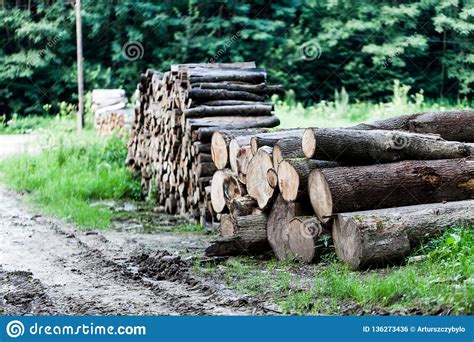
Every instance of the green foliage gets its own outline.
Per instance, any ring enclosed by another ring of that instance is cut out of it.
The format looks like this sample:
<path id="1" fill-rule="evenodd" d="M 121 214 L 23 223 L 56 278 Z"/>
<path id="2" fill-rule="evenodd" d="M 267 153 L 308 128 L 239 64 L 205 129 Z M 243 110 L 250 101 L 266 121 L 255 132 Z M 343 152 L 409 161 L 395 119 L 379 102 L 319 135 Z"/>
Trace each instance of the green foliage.
<path id="1" fill-rule="evenodd" d="M 423 89 L 413 95 L 409 95 L 411 87 L 406 85 L 402 85 L 399 80 L 394 80 L 393 85 L 391 98 L 389 102 L 384 102 L 376 103 L 356 101 L 353 103 L 349 103 L 349 96 L 343 87 L 339 92 L 336 88 L 335 95 L 335 101 L 322 101 L 309 106 L 304 107 L 301 103 L 296 101 L 295 96 L 293 91 L 289 91 L 284 100 L 279 100 L 276 95 L 273 99 L 276 104 L 276 113 L 281 122 L 280 126 L 286 128 L 297 127 L 341 127 L 353 125 L 355 123 L 370 120 L 378 120 L 404 114 L 427 111 L 437 111 L 451 109 L 464 109 L 472 107 L 472 103 L 466 100 L 454 103 L 447 101 L 425 101 Z"/>
<path id="2" fill-rule="evenodd" d="M 105 228 L 109 226 L 111 214 L 110 209 L 91 205 L 93 201 L 126 198 L 138 199 L 140 195 L 140 184 L 125 167 L 123 163 L 127 153 L 127 145 L 125 141 L 115 136 L 106 139 L 96 137 L 95 132 L 85 131 L 79 134 L 68 131 L 72 120 L 64 119 L 58 119 L 53 124 L 53 128 L 40 132 L 43 149 L 36 155 L 19 155 L 3 161 L 0 165 L 0 170 L 4 175 L 3 180 L 14 189 L 20 191 L 26 191 L 34 202 L 39 204 L 48 212 L 63 218 L 70 219 L 81 226 L 88 228 Z"/>
<path id="3" fill-rule="evenodd" d="M 441 308 L 451 308 L 455 314 L 472 314 L 474 307 L 474 228 L 469 227 L 454 227 L 448 230 L 441 236 L 428 242 L 417 250 L 413 255 L 426 255 L 425 260 L 413 262 L 409 260 L 405 266 L 361 272 L 352 272 L 347 266 L 336 261 L 333 254 L 327 255 L 320 265 L 314 265 L 314 279 L 312 284 L 308 286 L 308 279 L 299 272 L 301 265 L 287 261 L 270 261 L 265 265 L 252 259 L 242 257 L 231 259 L 223 265 L 212 265 L 209 269 L 195 265 L 193 270 L 200 275 L 221 276 L 229 286 L 242 293 L 257 295 L 271 298 L 282 307 L 285 313 L 301 313 L 340 314 L 342 309 L 356 305 L 363 309 L 371 311 L 375 308 L 388 310 L 407 309 L 412 308 L 426 310 Z"/>
<path id="4" fill-rule="evenodd" d="M 98 1 L 86 0 L 82 4 L 85 76 L 85 89 L 123 87 L 131 95 L 142 71 L 149 67 L 164 70 L 174 63 L 199 62 L 222 62 L 255 60 L 259 66 L 267 68 L 272 82 L 281 83 L 287 89 L 294 89 L 296 99 L 306 105 L 333 98 L 336 89 L 344 89 L 353 100 L 388 100 L 395 79 L 410 87 L 410 93 L 419 93 L 422 88 L 429 99 L 445 96 L 455 101 L 472 95 L 474 76 L 474 30 L 472 1 L 462 0 L 453 1 L 411 0 L 402 4 L 386 0 L 377 2 L 363 1 L 356 4 L 344 1 L 279 0 L 275 1 L 240 1 L 230 0 L 217 2 L 188 0 L 155 2 L 151 0 Z M 6 1 L 0 9 L 0 64 L 0 114 L 13 115 L 40 114 L 42 105 L 51 102 L 56 113 L 60 102 L 76 103 L 75 15 L 72 1 Z M 130 41 L 139 41 L 143 47 L 143 56 L 132 62 L 123 55 L 123 46 Z"/>

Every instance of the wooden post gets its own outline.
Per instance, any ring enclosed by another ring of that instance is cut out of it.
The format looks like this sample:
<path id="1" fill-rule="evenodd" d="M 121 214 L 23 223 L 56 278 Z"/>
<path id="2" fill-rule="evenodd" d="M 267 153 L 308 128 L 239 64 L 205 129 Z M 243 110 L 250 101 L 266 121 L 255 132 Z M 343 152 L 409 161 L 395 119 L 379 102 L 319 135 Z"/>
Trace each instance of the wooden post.
<path id="1" fill-rule="evenodd" d="M 75 10 L 76 16 L 76 27 L 77 49 L 78 89 L 78 100 L 77 123 L 77 127 L 78 131 L 82 130 L 84 126 L 84 95 L 83 74 L 83 70 L 82 39 L 82 35 L 81 12 L 81 0 L 76 0 Z"/>

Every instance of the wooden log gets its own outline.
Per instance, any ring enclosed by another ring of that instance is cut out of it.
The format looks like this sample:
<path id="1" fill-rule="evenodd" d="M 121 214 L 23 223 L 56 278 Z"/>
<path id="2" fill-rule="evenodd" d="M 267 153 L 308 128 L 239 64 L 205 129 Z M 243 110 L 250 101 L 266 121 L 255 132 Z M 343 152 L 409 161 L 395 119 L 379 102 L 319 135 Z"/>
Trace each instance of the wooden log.
<path id="1" fill-rule="evenodd" d="M 260 127 L 267 128 L 278 126 L 280 122 L 276 116 L 272 115 L 273 116 L 257 117 L 221 117 L 197 119 L 189 119 L 189 124 L 192 130 L 197 130 L 194 134 L 193 139 L 205 142 L 210 142 L 213 133 L 217 131 L 256 128 Z"/>
<path id="2" fill-rule="evenodd" d="M 270 104 L 266 105 L 244 105 L 214 106 L 200 106 L 193 108 L 188 109 L 184 111 L 186 118 L 211 117 L 216 116 L 231 116 L 229 115 L 238 116 L 267 116 L 272 114 L 273 105 Z"/>
<path id="3" fill-rule="evenodd" d="M 245 74 L 240 73 L 240 74 L 215 75 L 203 76 L 199 76 L 191 77 L 190 82 L 191 84 L 200 83 L 205 83 L 226 82 L 224 81 L 231 82 L 242 82 L 246 83 L 259 84 L 265 82 L 266 74 L 264 73 L 251 73 Z"/>
<path id="4" fill-rule="evenodd" d="M 217 100 L 215 101 L 197 102 L 193 102 L 191 107 L 196 107 L 201 105 L 206 106 L 225 106 L 244 105 L 270 105 L 275 106 L 271 103 L 265 102 L 260 102 L 241 100 Z"/>
<path id="5" fill-rule="evenodd" d="M 279 93 L 283 92 L 283 87 L 280 85 L 267 85 L 266 83 L 254 84 L 246 84 L 223 82 L 217 83 L 194 83 L 192 88 L 209 89 L 222 89 L 234 91 L 244 91 L 253 93 L 258 94 L 270 95 Z"/>
<path id="6" fill-rule="evenodd" d="M 224 217 L 224 221 L 225 227 L 220 228 L 225 230 L 230 236 L 215 242 L 205 250 L 206 256 L 229 255 L 263 254 L 270 250 L 267 240 L 266 230 L 267 224 L 267 215 L 260 212 L 260 214 L 236 217 L 232 217 L 228 215 Z"/>
<path id="7" fill-rule="evenodd" d="M 305 130 L 302 141 L 302 148 L 306 157 L 315 159 L 336 161 L 354 165 L 363 165 L 398 161 L 403 160 L 427 160 L 460 158 L 474 155 L 474 144 L 469 144 L 446 141 L 437 136 L 399 131 L 369 130 L 370 131 L 343 129 L 325 129 L 316 128 Z"/>
<path id="8" fill-rule="evenodd" d="M 418 246 L 421 240 L 435 236 L 454 224 L 474 225 L 474 200 L 468 200 L 454 202 L 425 204 L 413 206 L 338 214 L 333 225 L 333 238 L 338 258 L 346 263 L 354 270 L 374 265 L 383 265 L 398 262 L 408 255 L 412 250 Z"/>
<path id="9" fill-rule="evenodd" d="M 259 213 L 262 211 L 258 207 L 257 203 L 254 199 L 247 195 L 243 196 L 234 198 L 232 202 L 231 201 L 231 206 L 230 211 L 233 217 L 245 216 Z"/>
<path id="10" fill-rule="evenodd" d="M 266 99 L 262 96 L 247 92 L 243 91 L 230 91 L 222 89 L 217 89 L 213 90 L 207 89 L 191 89 L 188 93 L 189 98 L 193 100 L 204 100 L 208 101 L 213 100 L 238 100 L 257 101 L 261 102 Z"/>
<path id="11" fill-rule="evenodd" d="M 287 201 L 294 201 L 304 192 L 306 192 L 308 185 L 308 177 L 311 171 L 315 169 L 338 167 L 340 165 L 336 162 L 304 159 L 299 159 L 286 159 L 281 162 L 278 167 L 278 186 L 283 198 Z"/>
<path id="12" fill-rule="evenodd" d="M 323 222 L 327 222 L 330 216 L 337 213 L 420 204 L 462 200 L 474 197 L 474 159 L 458 159 L 423 161 L 406 161 L 387 164 L 352 167 L 341 167 L 313 170 L 308 177 L 308 190 L 312 206 L 319 219 Z"/>
<path id="13" fill-rule="evenodd" d="M 329 230 L 323 227 L 318 218 L 313 216 L 299 216 L 301 217 L 296 217 L 291 220 L 288 225 L 288 242 L 290 251 L 294 257 L 306 263 L 310 263 L 319 259 L 319 258 L 323 252 L 329 249 L 331 234 Z"/>
<path id="14" fill-rule="evenodd" d="M 474 110 L 452 110 L 454 111 L 436 112 L 430 112 L 399 116 L 366 124 L 365 123 L 356 125 L 348 128 L 367 130 L 375 129 L 394 130 L 401 130 L 419 133 L 427 133 L 438 134 L 443 138 L 447 140 L 470 142 L 474 142 Z"/>
<path id="15" fill-rule="evenodd" d="M 288 202 L 283 199 L 280 193 L 277 197 L 268 216 L 267 231 L 267 239 L 275 255 L 279 260 L 283 260 L 291 256 L 288 238 L 288 233 L 289 223 L 294 217 L 308 214 L 312 211 L 308 204 L 293 202 Z"/>
<path id="16" fill-rule="evenodd" d="M 283 139 L 296 140 L 301 139 L 302 135 L 305 131 L 302 129 L 287 129 L 283 130 L 278 131 L 259 134 L 252 138 L 250 144 L 252 148 L 252 153 L 255 154 L 260 147 L 265 146 L 269 146 L 273 147 L 278 141 Z M 300 140 L 298 148 L 301 148 L 301 140 Z"/>
<path id="17" fill-rule="evenodd" d="M 238 130 L 218 131 L 213 133 L 211 141 L 211 152 L 213 160 L 215 164 L 218 169 L 224 169 L 227 165 L 229 161 L 230 149 L 230 143 L 232 139 L 236 139 L 237 145 L 243 139 L 248 140 L 244 137 L 248 137 L 249 141 L 251 136 L 265 130 L 266 129 L 247 129 L 245 130 Z M 231 169 L 235 172 L 238 170 Z"/>
<path id="18" fill-rule="evenodd" d="M 267 176 L 268 170 L 273 168 L 273 165 L 271 153 L 271 147 L 261 147 L 249 162 L 246 177 L 246 182 L 248 194 L 257 201 L 259 208 L 264 209 L 266 208 L 273 196 L 275 189 L 268 183 Z"/>
<path id="19" fill-rule="evenodd" d="M 214 174 L 212 178 L 211 185 L 211 201 L 213 209 L 217 213 L 221 213 L 226 207 L 227 202 L 231 199 L 244 195 L 242 188 L 239 184 L 238 180 L 233 173 L 229 170 L 225 169 L 226 170 L 217 170 Z"/>
<path id="20" fill-rule="evenodd" d="M 245 146 L 240 148 L 236 156 L 235 160 L 235 169 L 237 170 L 237 174 L 239 179 L 243 184 L 247 184 L 247 174 L 248 166 L 253 157 L 252 153 L 250 151 L 250 146 Z M 232 165 L 232 169 L 234 169 L 234 163 L 232 162 L 231 165 Z M 233 161 L 234 161 L 234 157 L 232 157 L 231 161 Z M 235 141 L 235 139 L 233 139 L 231 143 Z M 233 155 L 233 150 L 232 153 Z"/>
<path id="21" fill-rule="evenodd" d="M 302 136 L 298 136 L 294 137 L 284 138 L 277 141 L 277 142 L 273 147 L 273 153 L 272 155 L 274 167 L 278 169 L 279 164 L 285 159 L 304 158 L 305 156 L 302 147 Z"/>

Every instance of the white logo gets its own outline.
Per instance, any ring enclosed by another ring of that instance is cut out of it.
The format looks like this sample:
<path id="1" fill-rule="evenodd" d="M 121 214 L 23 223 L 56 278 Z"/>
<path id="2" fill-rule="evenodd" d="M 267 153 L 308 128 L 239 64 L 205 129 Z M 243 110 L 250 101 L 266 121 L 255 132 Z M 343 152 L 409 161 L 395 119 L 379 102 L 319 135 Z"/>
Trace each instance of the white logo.
<path id="1" fill-rule="evenodd" d="M 23 323 L 17 320 L 13 320 L 15 321 L 11 321 L 7 324 L 6 329 L 7 335 L 12 338 L 16 338 L 23 335 L 25 330 Z"/>
<path id="2" fill-rule="evenodd" d="M 305 61 L 312 61 L 316 59 L 319 59 L 322 53 L 322 51 L 321 47 L 316 40 L 310 40 L 301 45 L 299 49 L 300 57 Z"/>
<path id="3" fill-rule="evenodd" d="M 130 41 L 126 43 L 125 43 L 122 48 L 122 53 L 125 58 L 126 59 L 130 61 L 134 61 L 142 58 L 144 54 L 144 48 L 141 42 L 137 41 Z"/>

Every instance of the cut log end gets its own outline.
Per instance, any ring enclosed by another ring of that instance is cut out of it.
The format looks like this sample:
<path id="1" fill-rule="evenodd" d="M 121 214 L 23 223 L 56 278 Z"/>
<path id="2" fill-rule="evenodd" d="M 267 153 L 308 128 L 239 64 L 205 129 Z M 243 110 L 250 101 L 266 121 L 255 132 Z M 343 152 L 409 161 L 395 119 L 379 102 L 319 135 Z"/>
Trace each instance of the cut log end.
<path id="1" fill-rule="evenodd" d="M 302 148 L 303 152 L 307 159 L 308 158 L 312 158 L 314 155 L 316 151 L 316 139 L 313 128 L 306 128 L 303 134 L 302 141 Z"/>
<path id="2" fill-rule="evenodd" d="M 211 200 L 212 206 L 215 212 L 219 213 L 223 211 L 226 205 L 225 197 L 224 193 L 224 189 L 225 173 L 222 171 L 216 171 L 213 176 L 211 183 Z"/>
<path id="3" fill-rule="evenodd" d="M 298 195 L 299 183 L 300 179 L 298 174 L 294 167 L 287 161 L 282 161 L 278 168 L 278 185 L 284 199 L 290 202 L 296 200 Z"/>
<path id="4" fill-rule="evenodd" d="M 359 268 L 361 263 L 361 235 L 357 233 L 357 225 L 352 218 L 346 219 L 338 217 L 334 221 L 332 231 L 333 238 L 337 255 L 339 259 L 349 265 L 354 270 Z"/>
<path id="5" fill-rule="evenodd" d="M 313 170 L 310 174 L 308 178 L 308 190 L 311 204 L 317 216 L 321 222 L 326 223 L 330 218 L 333 213 L 333 202 L 331 193 L 329 185 L 326 180 L 324 174 L 319 170 Z"/>
<path id="6" fill-rule="evenodd" d="M 220 231 L 222 236 L 226 237 L 230 237 L 235 235 L 235 227 L 234 223 L 229 215 L 225 214 L 221 216 L 221 221 L 220 219 L 221 224 L 220 227 L 221 227 Z"/>
<path id="7" fill-rule="evenodd" d="M 296 217 L 290 221 L 288 231 L 288 239 L 289 247 L 294 257 L 306 263 L 310 263 L 318 256 L 316 242 L 323 232 L 323 228 L 317 218 Z"/>
<path id="8" fill-rule="evenodd" d="M 278 169 L 278 167 L 283 160 L 284 159 L 282 153 L 280 146 L 276 145 L 273 148 L 273 161 L 274 167 Z"/>
<path id="9" fill-rule="evenodd" d="M 227 165 L 228 159 L 229 161 L 228 155 L 227 144 L 225 139 L 223 135 L 219 132 L 215 132 L 212 136 L 211 145 L 211 153 L 212 159 L 217 169 L 224 169 Z"/>
<path id="10" fill-rule="evenodd" d="M 256 137 L 252 137 L 250 140 L 250 148 L 251 146 L 250 150 L 253 156 L 254 155 L 257 153 L 258 149 L 258 144 L 257 139 Z"/>
<path id="11" fill-rule="evenodd" d="M 274 189 L 277 187 L 278 183 L 278 176 L 276 171 L 272 168 L 267 171 L 267 181 L 271 188 L 272 187 Z"/>
<path id="12" fill-rule="evenodd" d="M 247 171 L 246 182 L 248 194 L 255 199 L 256 199 L 258 204 L 261 209 L 265 209 L 272 198 L 275 190 L 270 185 L 267 180 L 267 171 L 273 167 L 273 164 L 271 156 L 264 148 L 260 148 L 249 163 Z"/>

